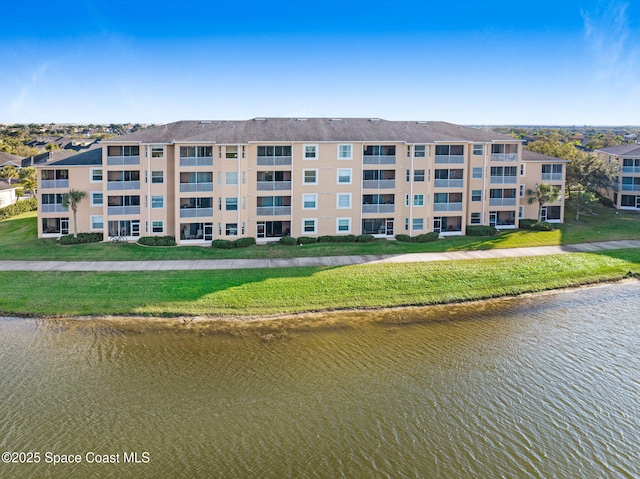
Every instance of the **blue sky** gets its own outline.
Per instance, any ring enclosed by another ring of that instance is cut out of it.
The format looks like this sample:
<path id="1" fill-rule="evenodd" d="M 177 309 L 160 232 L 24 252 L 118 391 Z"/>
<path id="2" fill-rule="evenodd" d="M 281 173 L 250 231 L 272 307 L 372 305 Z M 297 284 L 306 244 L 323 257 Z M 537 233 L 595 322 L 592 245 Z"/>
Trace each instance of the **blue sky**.
<path id="1" fill-rule="evenodd" d="M 0 31 L 0 123 L 29 122 L 100 123 L 122 122 L 163 123 L 185 119 L 246 119 L 258 116 L 303 117 L 378 117 L 393 120 L 440 120 L 463 124 L 640 125 L 640 2 L 607 0 L 514 2 L 505 0 L 391 1 L 242 1 L 230 2 L 193 0 L 189 2 L 105 1 L 88 0 L 80 2 L 10 2 L 3 6 L 4 21 Z"/>

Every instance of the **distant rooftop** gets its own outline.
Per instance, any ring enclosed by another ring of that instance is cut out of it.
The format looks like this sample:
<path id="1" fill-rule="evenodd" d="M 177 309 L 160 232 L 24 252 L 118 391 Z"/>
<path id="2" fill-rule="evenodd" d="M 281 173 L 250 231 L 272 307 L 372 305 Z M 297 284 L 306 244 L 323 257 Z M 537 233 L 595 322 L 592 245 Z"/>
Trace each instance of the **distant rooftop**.
<path id="1" fill-rule="evenodd" d="M 640 144 L 633 143 L 625 145 L 618 146 L 606 147 L 598 149 L 597 151 L 607 153 L 618 156 L 636 156 L 640 157 Z"/>
<path id="2" fill-rule="evenodd" d="M 37 166 L 81 166 L 102 165 L 102 148 L 96 148 L 56 161 L 40 164 Z"/>
<path id="3" fill-rule="evenodd" d="M 569 160 L 564 159 L 551 156 L 531 151 L 524 149 L 522 152 L 522 161 L 532 162 L 537 161 L 543 162 L 548 162 L 552 161 L 557 163 L 558 162 L 568 162 Z"/>

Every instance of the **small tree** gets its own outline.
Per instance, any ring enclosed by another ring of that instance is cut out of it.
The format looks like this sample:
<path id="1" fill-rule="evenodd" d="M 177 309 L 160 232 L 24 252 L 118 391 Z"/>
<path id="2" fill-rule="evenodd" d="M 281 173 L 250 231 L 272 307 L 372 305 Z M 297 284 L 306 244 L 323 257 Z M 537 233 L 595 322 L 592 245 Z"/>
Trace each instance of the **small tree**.
<path id="1" fill-rule="evenodd" d="M 18 170 L 15 166 L 11 165 L 5 165 L 0 171 L 0 177 L 7 179 L 8 179 L 10 185 L 12 182 L 12 180 L 17 179 L 19 178 L 19 174 Z"/>
<path id="2" fill-rule="evenodd" d="M 72 209 L 74 218 L 74 237 L 77 237 L 77 211 L 78 203 L 86 196 L 85 192 L 72 189 L 68 191 L 70 192 L 64 194 L 62 204 L 63 207 L 69 207 Z"/>
<path id="3" fill-rule="evenodd" d="M 32 196 L 35 196 L 37 187 L 37 176 L 36 169 L 31 166 L 21 169 L 19 175 L 20 181 L 24 189 L 30 192 Z"/>
<path id="4" fill-rule="evenodd" d="M 560 196 L 560 190 L 556 187 L 543 183 L 537 183 L 535 189 L 527 189 L 527 201 L 529 204 L 538 203 L 538 222 L 542 222 L 542 207 L 547 203 L 552 203 L 558 200 Z"/>

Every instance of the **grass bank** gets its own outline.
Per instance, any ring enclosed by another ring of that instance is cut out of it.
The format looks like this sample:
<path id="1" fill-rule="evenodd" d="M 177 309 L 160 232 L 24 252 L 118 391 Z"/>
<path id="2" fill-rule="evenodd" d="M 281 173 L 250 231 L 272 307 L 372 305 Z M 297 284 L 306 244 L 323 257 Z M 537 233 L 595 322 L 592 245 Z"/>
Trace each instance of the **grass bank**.
<path id="1" fill-rule="evenodd" d="M 424 263 L 361 265 L 332 268 L 306 268 L 218 271 L 124 272 L 104 273 L 58 272 L 0 272 L 0 279 L 3 289 L 0 299 L 0 311 L 6 314 L 49 316 L 123 315 L 174 317 L 181 316 L 245 317 L 360 308 L 382 308 L 438 304 L 501 297 L 621 279 L 628 276 L 640 274 L 640 250 L 629 249 L 592 254 L 569 254 L 552 256 Z"/>
<path id="2" fill-rule="evenodd" d="M 484 238 L 472 237 L 450 237 L 431 243 L 420 244 L 381 240 L 371 243 L 323 243 L 294 247 L 275 244 L 253 246 L 248 248 L 232 250 L 221 250 L 208 247 L 176 247 L 172 248 L 142 247 L 135 244 L 105 243 L 68 246 L 60 246 L 55 239 L 37 239 L 37 218 L 35 212 L 22 215 L 0 223 L 0 260 L 90 260 L 94 261 L 111 260 L 226 259 L 251 258 L 276 258 L 321 256 L 383 254 L 404 254 L 411 253 L 541 246 L 640 238 L 640 215 L 634 211 L 616 211 L 599 206 L 594 216 L 582 215 L 580 223 L 573 220 L 575 213 L 567 208 L 567 222 L 552 232 L 506 231 L 495 237 Z"/>

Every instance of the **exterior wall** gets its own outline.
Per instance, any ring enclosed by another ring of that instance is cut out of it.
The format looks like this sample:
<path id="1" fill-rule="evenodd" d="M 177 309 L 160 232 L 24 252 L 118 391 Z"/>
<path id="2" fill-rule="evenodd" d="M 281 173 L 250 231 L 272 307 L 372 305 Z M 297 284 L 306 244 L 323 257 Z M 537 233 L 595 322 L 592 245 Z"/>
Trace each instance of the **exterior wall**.
<path id="1" fill-rule="evenodd" d="M 608 163 L 614 163 L 618 168 L 619 172 L 617 180 L 613 188 L 603 192 L 613 202 L 615 209 L 640 210 L 640 156 L 636 155 L 623 155 L 619 156 L 604 152 L 598 152 L 601 158 Z"/>
<path id="2" fill-rule="evenodd" d="M 566 178 L 567 161 L 550 159 L 543 161 L 528 161 L 523 163 L 525 170 L 522 178 L 523 182 L 522 193 L 520 196 L 520 205 L 522 212 L 521 219 L 538 219 L 538 203 L 529 204 L 527 200 L 527 191 L 535 188 L 537 184 L 542 183 L 548 184 L 556 187 L 560 189 L 560 195 L 558 201 L 549 204 L 545 204 L 543 208 L 549 209 L 549 207 L 559 207 L 559 218 L 554 214 L 552 218 L 545 220 L 551 223 L 564 223 L 565 186 Z M 547 172 L 543 172 L 543 167 L 547 167 L 554 165 L 556 172 L 551 173 Z M 561 172 L 556 171 L 561 167 Z"/>
<path id="3" fill-rule="evenodd" d="M 16 189 L 14 188 L 9 188 L 7 189 L 0 190 L 0 208 L 8 206 L 17 202 Z"/>

